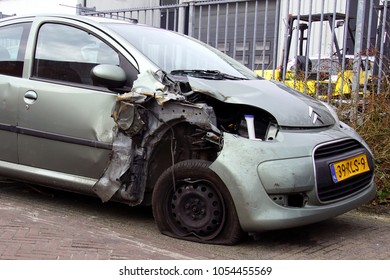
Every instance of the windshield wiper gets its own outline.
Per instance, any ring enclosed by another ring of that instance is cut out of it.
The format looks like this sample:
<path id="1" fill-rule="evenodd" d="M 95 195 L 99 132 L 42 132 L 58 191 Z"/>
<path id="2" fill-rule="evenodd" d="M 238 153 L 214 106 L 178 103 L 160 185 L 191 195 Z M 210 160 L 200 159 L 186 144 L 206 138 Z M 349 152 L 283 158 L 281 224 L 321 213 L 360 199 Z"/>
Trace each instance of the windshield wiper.
<path id="1" fill-rule="evenodd" d="M 229 74 L 223 73 L 217 70 L 174 70 L 170 72 L 171 75 L 182 76 L 190 76 L 198 78 L 210 79 L 215 80 L 222 80 L 226 79 L 231 80 L 247 80 L 247 78 L 239 77 L 234 76 Z"/>

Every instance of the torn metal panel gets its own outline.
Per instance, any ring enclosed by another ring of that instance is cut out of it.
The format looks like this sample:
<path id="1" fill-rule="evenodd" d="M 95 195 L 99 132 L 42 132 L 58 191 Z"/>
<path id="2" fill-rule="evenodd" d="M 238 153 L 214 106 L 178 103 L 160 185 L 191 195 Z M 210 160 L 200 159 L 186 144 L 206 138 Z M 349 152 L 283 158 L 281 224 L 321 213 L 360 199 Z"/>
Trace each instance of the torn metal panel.
<path id="1" fill-rule="evenodd" d="M 184 103 L 171 101 L 166 103 L 162 106 L 155 103 L 150 105 L 148 108 L 150 111 L 155 113 L 159 120 L 159 123 L 154 123 L 159 126 L 163 123 L 175 120 L 180 120 L 185 121 L 191 124 L 196 125 L 206 130 L 212 130 L 218 132 L 220 131 L 216 127 L 216 118 L 214 113 L 211 107 L 204 103 L 200 104 Z M 153 130 L 153 126 L 149 128 Z"/>
<path id="2" fill-rule="evenodd" d="M 138 147 L 135 145 L 133 150 L 134 154 L 133 160 L 129 169 L 120 179 L 122 183 L 122 187 L 119 194 L 122 199 L 128 201 L 129 205 L 135 206 L 139 204 L 143 201 L 146 184 L 147 178 L 147 173 L 148 167 L 146 163 L 145 155 L 145 151 L 142 147 Z"/>
<path id="3" fill-rule="evenodd" d="M 118 97 L 121 99 L 128 99 L 129 96 L 136 94 L 153 97 L 161 105 L 165 102 L 169 100 L 185 100 L 185 97 L 181 93 L 180 87 L 178 82 L 171 80 L 165 72 L 161 71 L 153 72 L 149 70 L 139 75 L 137 80 L 134 82 L 133 87 L 131 93 L 126 94 Z"/>
<path id="4" fill-rule="evenodd" d="M 160 105 L 162 105 L 166 102 L 171 100 L 175 100 L 182 101 L 186 99 L 183 95 L 173 92 L 163 91 L 149 92 L 143 91 L 145 92 L 138 92 L 132 91 L 118 96 L 117 98 L 117 102 L 120 101 L 126 101 L 137 104 L 143 103 L 149 98 L 154 98 L 157 102 Z"/>
<path id="5" fill-rule="evenodd" d="M 133 85 L 132 92 L 141 93 L 149 92 L 164 91 L 165 87 L 165 85 L 161 82 L 162 80 L 160 76 L 159 77 L 157 73 L 155 73 L 150 70 L 148 70 L 143 72 L 138 75 L 137 80 L 134 81 Z"/>
<path id="6" fill-rule="evenodd" d="M 116 102 L 113 111 L 112 116 L 114 120 L 117 124 L 119 129 L 123 131 L 131 137 L 139 133 L 143 128 L 145 124 L 140 115 L 134 104 L 127 102 Z"/>
<path id="7" fill-rule="evenodd" d="M 145 124 L 135 104 L 142 104 L 152 97 L 159 101 L 159 105 L 171 99 L 183 99 L 183 97 L 176 94 L 165 92 L 169 87 L 163 84 L 163 76 L 157 74 L 150 71 L 146 71 L 138 77 L 131 92 L 124 94 L 118 96 L 111 115 L 117 126 L 117 132 L 114 141 L 110 161 L 103 174 L 93 188 L 93 191 L 105 202 L 111 199 L 120 188 L 125 185 L 122 179 L 126 172 L 131 173 L 128 177 L 124 178 L 127 182 L 125 191 L 122 191 L 122 196 L 129 200 L 140 201 L 142 190 L 138 190 L 138 184 L 140 179 L 134 179 L 133 173 L 140 174 L 144 164 L 142 152 L 142 148 L 136 146 L 133 140 L 134 136 L 142 134 Z M 133 171 L 128 172 L 132 167 Z M 144 85 L 148 85 L 147 89 Z M 135 191 L 136 195 L 132 195 Z"/>
<path id="8" fill-rule="evenodd" d="M 144 104 L 138 109 L 139 115 L 142 115 L 145 126 L 140 135 L 133 135 L 134 142 L 132 147 L 134 156 L 129 168 L 126 172 L 126 175 L 120 178 L 124 187 L 120 191 L 120 197 L 126 200 L 131 205 L 136 205 L 141 203 L 143 199 L 148 177 L 149 163 L 152 157 L 155 147 L 159 144 L 161 140 L 167 133 L 173 137 L 172 131 L 172 127 L 180 123 L 187 123 L 198 127 L 205 131 L 210 131 L 210 135 L 204 132 L 205 137 L 205 141 L 220 144 L 218 136 L 220 131 L 212 124 L 213 116 L 210 116 L 205 109 L 206 105 L 195 105 L 174 101 L 164 102 L 162 106 L 155 100 L 150 100 L 148 104 Z M 148 106 L 145 110 L 143 105 Z M 171 160 L 162 158 L 161 160 Z"/>
<path id="9" fill-rule="evenodd" d="M 195 146 L 200 142 L 205 141 L 214 145 L 221 145 L 220 132 L 217 126 L 217 121 L 213 108 L 205 103 L 193 103 L 186 101 L 186 97 L 181 94 L 180 85 L 162 72 L 154 73 L 146 72 L 135 82 L 132 91 L 118 96 L 111 115 L 117 126 L 117 134 L 114 140 L 110 162 L 103 175 L 95 185 L 93 190 L 104 202 L 109 200 L 117 193 L 121 199 L 128 201 L 132 205 L 136 205 L 142 202 L 146 186 L 149 163 L 154 149 L 168 131 L 172 130 L 172 127 L 180 123 L 186 123 L 201 128 L 203 132 L 195 141 Z M 156 89 L 144 88 L 142 84 L 154 85 Z"/>
<path id="10" fill-rule="evenodd" d="M 119 130 L 114 140 L 112 152 L 110 162 L 105 171 L 103 175 L 93 187 L 93 191 L 101 198 L 103 202 L 107 202 L 118 190 L 121 187 L 122 183 L 119 179 L 129 168 L 131 163 L 133 159 L 133 151 L 132 146 L 133 142 L 132 138 L 120 131 Z"/>

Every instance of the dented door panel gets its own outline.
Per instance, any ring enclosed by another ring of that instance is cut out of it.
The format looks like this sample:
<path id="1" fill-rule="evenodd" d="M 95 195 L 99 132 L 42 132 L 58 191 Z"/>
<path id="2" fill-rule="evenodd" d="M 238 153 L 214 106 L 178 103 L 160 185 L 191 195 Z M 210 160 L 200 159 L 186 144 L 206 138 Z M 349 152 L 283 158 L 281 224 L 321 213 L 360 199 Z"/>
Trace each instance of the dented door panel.
<path id="1" fill-rule="evenodd" d="M 115 94 L 80 88 L 76 86 L 53 84 L 37 81 L 29 80 L 22 83 L 19 92 L 19 128 L 20 132 L 18 140 L 19 154 L 19 160 L 20 164 L 92 178 L 99 178 L 107 165 L 112 144 L 114 121 L 109 117 L 115 100 Z M 25 92 L 33 90 L 37 95 L 37 100 L 32 104 L 27 104 L 24 97 Z"/>

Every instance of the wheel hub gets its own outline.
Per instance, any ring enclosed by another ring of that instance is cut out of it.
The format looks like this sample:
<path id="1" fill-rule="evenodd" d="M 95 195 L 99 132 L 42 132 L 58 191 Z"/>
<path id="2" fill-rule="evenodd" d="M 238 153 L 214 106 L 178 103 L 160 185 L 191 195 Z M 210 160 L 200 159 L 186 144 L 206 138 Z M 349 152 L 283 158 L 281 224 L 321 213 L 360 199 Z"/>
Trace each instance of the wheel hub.
<path id="1" fill-rule="evenodd" d="M 182 184 L 178 184 L 176 190 L 173 194 L 171 202 L 171 211 L 174 224 L 177 229 L 182 233 L 190 233 L 207 238 L 211 238 L 217 235 L 220 231 L 223 225 L 224 217 L 224 206 L 222 197 L 211 182 L 200 180 L 202 181 L 190 182 L 183 181 Z"/>

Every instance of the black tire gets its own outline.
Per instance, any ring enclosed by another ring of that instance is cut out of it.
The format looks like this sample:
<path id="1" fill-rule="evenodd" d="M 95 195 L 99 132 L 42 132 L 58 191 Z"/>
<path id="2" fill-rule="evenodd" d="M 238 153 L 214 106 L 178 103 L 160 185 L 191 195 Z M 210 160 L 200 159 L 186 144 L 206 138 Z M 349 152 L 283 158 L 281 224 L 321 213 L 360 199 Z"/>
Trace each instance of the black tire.
<path id="1" fill-rule="evenodd" d="M 222 181 L 209 167 L 211 163 L 203 160 L 187 160 L 178 163 L 166 170 L 159 178 L 154 189 L 152 199 L 153 214 L 157 225 L 161 233 L 173 237 L 181 239 L 203 243 L 232 245 L 238 242 L 241 238 L 242 232 L 238 219 L 233 201 L 226 187 Z"/>

